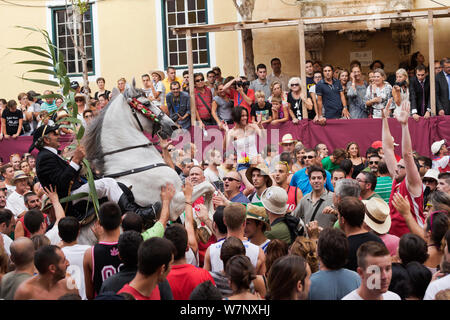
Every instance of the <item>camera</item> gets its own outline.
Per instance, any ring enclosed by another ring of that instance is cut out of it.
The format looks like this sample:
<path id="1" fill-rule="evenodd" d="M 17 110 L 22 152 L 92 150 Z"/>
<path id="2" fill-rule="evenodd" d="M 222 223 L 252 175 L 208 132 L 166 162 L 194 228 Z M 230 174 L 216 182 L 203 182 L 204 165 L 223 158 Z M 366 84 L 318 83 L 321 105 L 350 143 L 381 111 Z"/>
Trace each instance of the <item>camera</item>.
<path id="1" fill-rule="evenodd" d="M 250 84 L 250 82 L 248 81 L 236 81 L 236 86 L 238 87 L 249 86 Z"/>
<path id="2" fill-rule="evenodd" d="M 401 87 L 407 86 L 408 85 L 406 81 L 401 81 L 403 82 L 396 82 L 395 85 L 397 85 Z"/>

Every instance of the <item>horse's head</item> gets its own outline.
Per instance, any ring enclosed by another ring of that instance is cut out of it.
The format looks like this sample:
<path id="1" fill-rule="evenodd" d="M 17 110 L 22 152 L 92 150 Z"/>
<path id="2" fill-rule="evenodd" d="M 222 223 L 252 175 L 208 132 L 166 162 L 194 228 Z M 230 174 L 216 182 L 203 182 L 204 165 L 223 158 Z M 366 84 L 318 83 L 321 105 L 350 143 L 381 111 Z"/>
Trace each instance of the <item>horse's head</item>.
<path id="1" fill-rule="evenodd" d="M 162 138 L 165 139 L 170 138 L 172 134 L 178 127 L 160 108 L 154 105 L 151 101 L 147 99 L 143 90 L 136 88 L 135 84 L 135 80 L 133 77 L 132 86 L 128 85 L 124 92 L 124 96 L 128 103 L 133 103 L 135 98 L 138 102 L 137 107 L 133 108 L 140 124 L 143 130 L 148 132 L 152 132 L 152 135 L 156 133 Z M 153 114 L 150 118 L 145 109 L 147 109 Z"/>

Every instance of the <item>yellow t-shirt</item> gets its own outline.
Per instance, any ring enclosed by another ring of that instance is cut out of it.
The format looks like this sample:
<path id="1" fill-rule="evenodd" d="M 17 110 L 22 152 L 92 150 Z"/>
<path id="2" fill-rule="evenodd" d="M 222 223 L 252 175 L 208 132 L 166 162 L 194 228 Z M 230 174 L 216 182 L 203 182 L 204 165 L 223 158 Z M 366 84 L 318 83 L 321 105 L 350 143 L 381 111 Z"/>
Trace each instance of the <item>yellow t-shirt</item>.
<path id="1" fill-rule="evenodd" d="M 168 93 L 171 92 L 170 87 L 170 83 L 168 78 L 167 77 L 163 80 L 162 81 L 163 86 L 164 84 L 165 90 L 165 95 L 166 97 Z M 176 76 L 175 81 L 178 81 L 180 84 L 181 87 L 183 80 L 183 78 L 177 77 Z M 166 105 L 166 100 L 164 100 L 164 105 Z"/>

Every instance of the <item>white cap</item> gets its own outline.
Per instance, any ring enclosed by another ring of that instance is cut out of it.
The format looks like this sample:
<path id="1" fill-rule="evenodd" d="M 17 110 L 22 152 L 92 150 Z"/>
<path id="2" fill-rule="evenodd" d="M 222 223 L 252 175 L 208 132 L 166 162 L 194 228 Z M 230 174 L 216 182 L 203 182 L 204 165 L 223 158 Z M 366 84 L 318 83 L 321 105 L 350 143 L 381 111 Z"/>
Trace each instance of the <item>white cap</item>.
<path id="1" fill-rule="evenodd" d="M 438 153 L 442 146 L 443 145 L 445 144 L 445 140 L 443 139 L 444 140 L 437 141 L 432 144 L 431 149 L 432 154 L 434 155 Z"/>
<path id="2" fill-rule="evenodd" d="M 435 169 L 428 169 L 423 178 L 431 178 L 436 180 L 437 183 L 438 181 L 438 179 L 439 171 Z"/>

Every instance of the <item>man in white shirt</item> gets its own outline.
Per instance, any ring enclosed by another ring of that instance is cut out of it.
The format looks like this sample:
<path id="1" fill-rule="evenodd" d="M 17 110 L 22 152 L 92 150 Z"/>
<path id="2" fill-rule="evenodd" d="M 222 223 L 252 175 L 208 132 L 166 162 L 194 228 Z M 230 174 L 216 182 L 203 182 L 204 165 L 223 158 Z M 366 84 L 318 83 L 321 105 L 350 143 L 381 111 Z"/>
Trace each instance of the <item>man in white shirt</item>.
<path id="1" fill-rule="evenodd" d="M 24 194 L 29 190 L 28 181 L 28 177 L 23 171 L 19 170 L 14 173 L 13 182 L 15 186 L 15 190 L 8 196 L 6 203 L 6 208 L 10 209 L 13 213 L 16 218 L 20 218 L 27 210 L 24 201 Z"/>
<path id="2" fill-rule="evenodd" d="M 53 206 L 56 220 L 52 228 L 46 232 L 46 224 L 44 220 L 44 217 L 41 211 L 37 209 L 33 209 L 26 212 L 24 218 L 24 222 L 25 226 L 31 234 L 30 238 L 34 235 L 40 234 L 44 234 L 50 241 L 52 245 L 57 245 L 62 240 L 59 236 L 58 224 L 61 219 L 65 217 L 65 213 L 63 208 L 59 200 L 58 194 L 57 194 L 50 185 L 50 189 L 44 188 L 45 192 L 50 200 Z"/>
<path id="3" fill-rule="evenodd" d="M 220 151 L 214 149 L 210 151 L 208 158 L 208 166 L 204 171 L 204 175 L 207 181 L 208 181 L 215 185 L 217 189 L 218 189 L 222 192 L 224 191 L 224 187 L 222 178 L 224 177 L 224 173 L 218 168 L 221 164 L 222 163 L 222 159 Z"/>
<path id="4" fill-rule="evenodd" d="M 357 261 L 358 265 L 357 272 L 361 278 L 361 284 L 359 288 L 354 290 L 341 299 L 343 300 L 401 300 L 400 296 L 395 293 L 388 290 L 392 276 L 392 265 L 390 253 L 384 244 L 372 241 L 368 241 L 360 246 L 357 252 Z"/>
<path id="5" fill-rule="evenodd" d="M 7 189 L 6 197 L 8 197 L 15 189 L 15 187 L 13 181 L 14 174 L 14 170 L 11 164 L 7 163 L 0 167 L 0 174 L 3 176 L 5 185 Z"/>
<path id="6" fill-rule="evenodd" d="M 14 215 L 12 213 L 9 209 L 0 209 L 0 232 L 3 239 L 3 245 L 5 250 L 9 257 L 10 255 L 10 245 L 11 245 L 13 241 L 12 240 L 9 236 L 9 234 L 11 234 L 14 229 L 15 223 Z M 0 197 L 5 194 L 3 193 L 5 192 L 1 191 L 0 190 Z"/>
<path id="7" fill-rule="evenodd" d="M 281 62 L 279 58 L 273 58 L 271 61 L 271 67 L 273 71 L 267 78 L 269 81 L 271 83 L 275 81 L 279 81 L 282 85 L 282 90 L 286 92 L 290 90 L 288 84 L 289 80 L 289 76 L 281 72 Z"/>
<path id="8" fill-rule="evenodd" d="M 76 242 L 80 231 L 80 225 L 77 219 L 73 217 L 64 217 L 58 222 L 59 235 L 62 240 L 60 246 L 70 264 L 67 271 L 75 282 L 82 300 L 86 300 L 85 283 L 84 279 L 83 262 L 84 253 L 91 246 L 87 245 L 81 245 Z"/>

